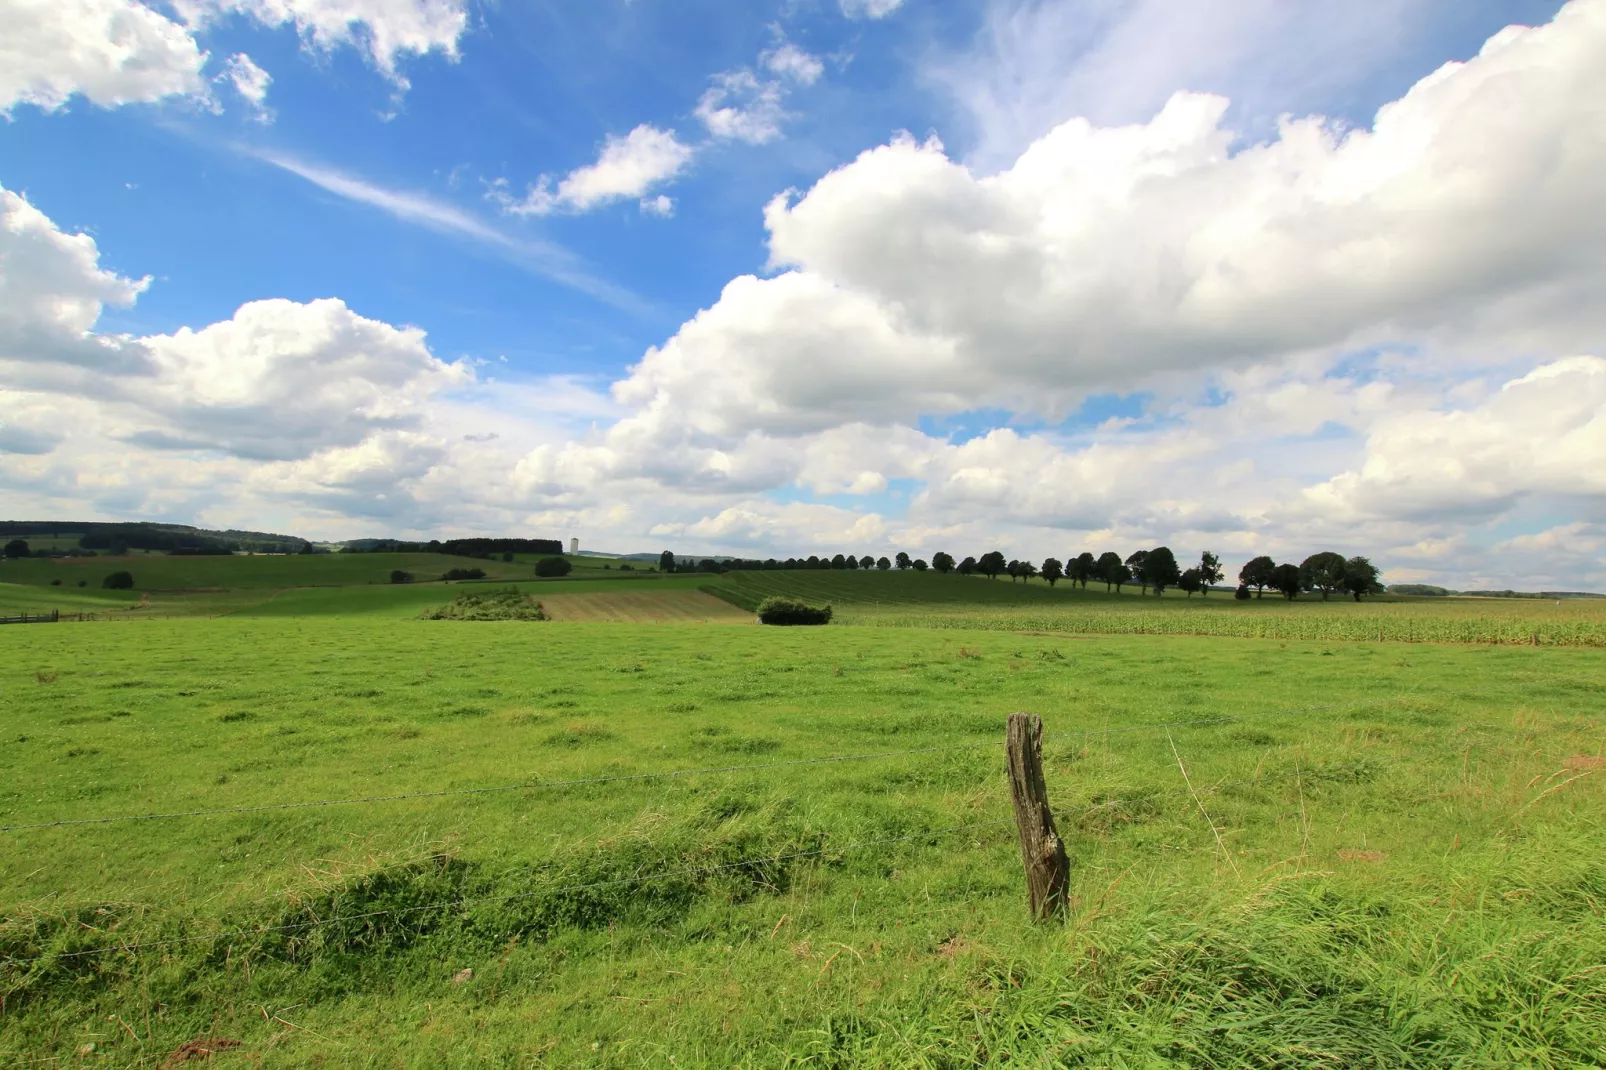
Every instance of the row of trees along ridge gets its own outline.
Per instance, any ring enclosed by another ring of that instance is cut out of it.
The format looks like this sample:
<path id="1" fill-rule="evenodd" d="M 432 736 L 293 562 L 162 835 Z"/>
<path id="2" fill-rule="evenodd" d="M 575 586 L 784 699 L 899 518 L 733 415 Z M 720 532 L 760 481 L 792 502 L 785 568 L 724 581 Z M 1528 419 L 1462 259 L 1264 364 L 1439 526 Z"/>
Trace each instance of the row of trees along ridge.
<path id="1" fill-rule="evenodd" d="M 1159 596 L 1170 587 L 1204 595 L 1224 578 L 1220 556 L 1204 550 L 1197 564 L 1183 570 L 1171 548 L 1162 546 L 1147 550 L 1139 550 L 1124 558 L 1111 550 L 1097 556 L 1085 551 L 1063 562 L 1051 556 L 1038 565 L 1026 560 L 1008 560 L 1000 550 L 957 561 L 945 551 L 934 554 L 930 562 L 899 551 L 893 558 L 837 554 L 831 557 L 701 560 L 693 564 L 666 550 L 660 555 L 659 571 L 719 573 L 736 570 L 907 570 L 984 575 L 994 579 L 1005 573 L 1013 580 L 1028 580 L 1037 575 L 1053 586 L 1062 579 L 1085 588 L 1089 582 L 1101 582 L 1118 593 L 1126 584 L 1140 584 L 1145 595 L 1152 589 Z M 1253 587 L 1260 596 L 1268 586 L 1291 599 L 1306 591 L 1321 593 L 1324 600 L 1335 591 L 1344 591 L 1359 600 L 1363 594 L 1381 593 L 1377 570 L 1365 556 L 1346 559 L 1334 552 L 1313 554 L 1300 565 L 1278 565 L 1269 557 L 1256 557 L 1241 570 L 1236 598 L 1245 599 Z"/>

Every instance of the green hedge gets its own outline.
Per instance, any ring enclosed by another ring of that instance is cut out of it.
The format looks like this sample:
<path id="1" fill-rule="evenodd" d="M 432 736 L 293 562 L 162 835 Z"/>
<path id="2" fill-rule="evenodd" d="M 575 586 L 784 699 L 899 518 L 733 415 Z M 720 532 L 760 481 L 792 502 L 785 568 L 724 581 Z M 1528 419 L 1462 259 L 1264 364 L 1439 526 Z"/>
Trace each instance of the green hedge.
<path id="1" fill-rule="evenodd" d="M 773 625 L 827 625 L 832 618 L 832 606 L 817 608 L 800 601 L 786 598 L 770 597 L 757 604 L 757 613 L 761 623 Z"/>

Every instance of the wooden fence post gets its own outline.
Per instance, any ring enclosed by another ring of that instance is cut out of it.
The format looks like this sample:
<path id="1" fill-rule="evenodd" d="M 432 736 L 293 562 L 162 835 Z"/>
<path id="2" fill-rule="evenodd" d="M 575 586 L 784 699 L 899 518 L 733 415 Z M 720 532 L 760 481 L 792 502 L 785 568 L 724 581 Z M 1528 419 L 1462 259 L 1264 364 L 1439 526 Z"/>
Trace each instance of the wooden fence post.
<path id="1" fill-rule="evenodd" d="M 1069 861 L 1062 841 L 1057 832 L 1047 794 L 1041 764 L 1042 722 L 1038 716 L 1026 713 L 1016 713 L 1009 716 L 1006 739 L 1006 760 L 1013 805 L 1026 877 L 1030 911 L 1034 919 L 1044 920 L 1061 911 L 1067 904 L 1069 881 Z"/>

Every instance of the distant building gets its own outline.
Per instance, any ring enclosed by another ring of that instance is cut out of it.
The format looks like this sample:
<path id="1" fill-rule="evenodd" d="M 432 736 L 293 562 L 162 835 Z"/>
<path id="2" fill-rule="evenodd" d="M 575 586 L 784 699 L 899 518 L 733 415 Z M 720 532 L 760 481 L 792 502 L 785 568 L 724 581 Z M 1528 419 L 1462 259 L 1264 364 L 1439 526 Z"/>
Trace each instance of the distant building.
<path id="1" fill-rule="evenodd" d="M 579 552 L 579 540 L 576 538 L 571 538 L 570 543 L 570 548 L 569 553 L 576 556 Z"/>

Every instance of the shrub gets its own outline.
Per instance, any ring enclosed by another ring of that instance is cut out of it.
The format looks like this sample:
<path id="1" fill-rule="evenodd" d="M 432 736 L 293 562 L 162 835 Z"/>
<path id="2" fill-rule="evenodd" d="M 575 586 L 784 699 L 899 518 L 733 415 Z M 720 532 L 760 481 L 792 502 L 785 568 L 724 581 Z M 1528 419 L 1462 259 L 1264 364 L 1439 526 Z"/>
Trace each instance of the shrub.
<path id="1" fill-rule="evenodd" d="M 132 589 L 134 585 L 134 580 L 130 572 L 125 570 L 121 570 L 108 575 L 103 581 L 103 589 Z"/>
<path id="2" fill-rule="evenodd" d="M 63 581 L 59 578 L 55 578 L 50 581 L 50 586 L 61 586 Z"/>
<path id="3" fill-rule="evenodd" d="M 572 565 L 565 557 L 549 557 L 539 560 L 535 567 L 535 574 L 540 577 L 551 578 L 566 576 L 572 571 Z"/>
<path id="4" fill-rule="evenodd" d="M 514 586 L 497 590 L 483 591 L 462 595 L 447 606 L 427 611 L 422 615 L 423 619 L 438 620 L 498 621 L 518 620 L 538 621 L 547 619 L 540 603 Z"/>
<path id="5" fill-rule="evenodd" d="M 452 568 L 442 575 L 442 579 L 446 581 L 461 580 L 474 580 L 483 579 L 486 574 L 482 568 Z"/>
<path id="6" fill-rule="evenodd" d="M 77 586 L 82 588 L 87 586 L 87 580 L 78 580 Z"/>
<path id="7" fill-rule="evenodd" d="M 390 572 L 390 583 L 395 584 L 405 584 L 413 582 L 414 578 L 412 574 L 403 570 L 397 569 Z"/>
<path id="8" fill-rule="evenodd" d="M 1234 597 L 1238 600 L 1249 600 L 1251 595 L 1247 584 L 1240 584 L 1236 589 Z"/>
<path id="9" fill-rule="evenodd" d="M 758 604 L 757 613 L 761 623 L 771 625 L 827 625 L 832 618 L 832 607 L 817 608 L 796 600 L 771 596 Z"/>

